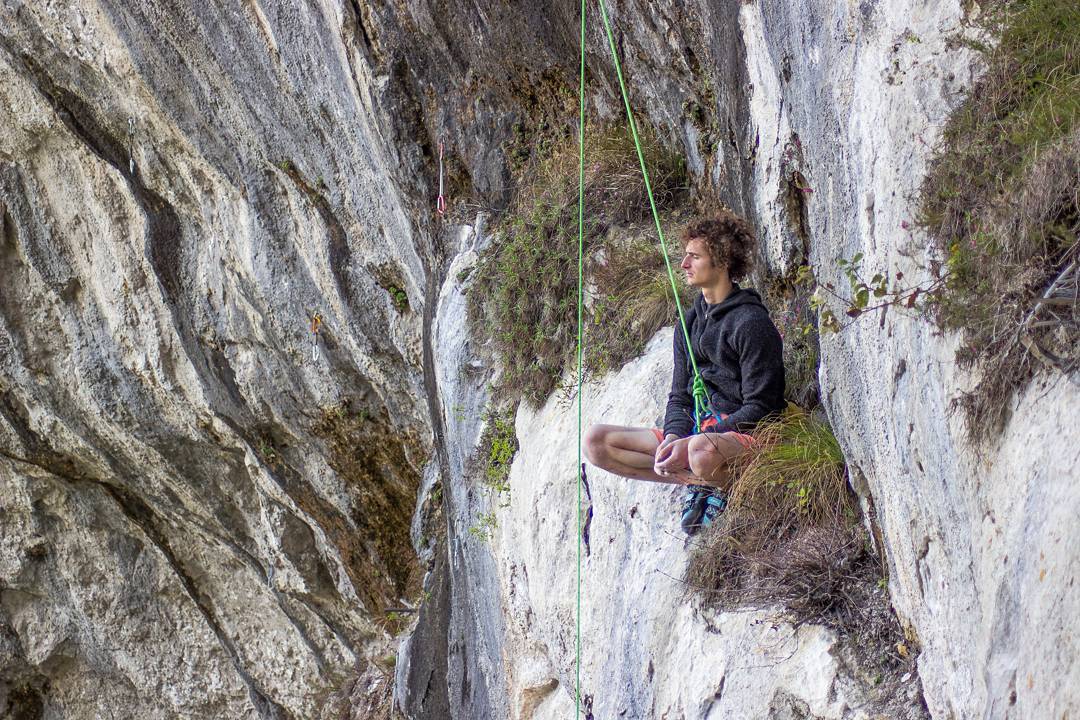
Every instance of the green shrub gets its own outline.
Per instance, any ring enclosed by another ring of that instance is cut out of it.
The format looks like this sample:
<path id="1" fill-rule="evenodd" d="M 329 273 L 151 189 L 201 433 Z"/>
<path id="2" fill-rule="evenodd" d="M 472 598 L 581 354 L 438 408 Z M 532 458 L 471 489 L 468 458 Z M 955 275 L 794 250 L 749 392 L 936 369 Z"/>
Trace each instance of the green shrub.
<path id="1" fill-rule="evenodd" d="M 578 160 L 576 143 L 569 143 L 553 156 L 537 164 L 496 230 L 498 240 L 483 256 L 471 276 L 469 311 L 474 328 L 483 336 L 490 337 L 504 364 L 501 390 L 539 405 L 555 388 L 568 362 L 572 362 L 576 352 L 578 260 Z M 591 133 L 586 141 L 585 195 L 585 250 L 590 278 L 598 264 L 593 254 L 605 246 L 618 256 L 618 231 L 632 234 L 631 228 L 652 217 L 633 145 L 623 129 Z M 643 148 L 659 211 L 668 212 L 686 199 L 685 170 L 682 158 L 666 150 L 647 135 Z M 635 328 L 630 335 L 644 332 L 631 321 L 621 321 Z M 610 287 L 598 290 L 605 299 Z"/>
<path id="2" fill-rule="evenodd" d="M 479 513 L 476 522 L 468 528 L 469 534 L 483 542 L 490 540 L 494 537 L 494 533 L 498 526 L 497 519 L 494 512 Z"/>
<path id="3" fill-rule="evenodd" d="M 509 413 L 504 418 L 494 414 L 489 417 L 489 425 L 480 446 L 486 449 L 486 461 L 483 478 L 484 484 L 491 493 L 499 498 L 499 507 L 508 507 L 510 494 L 509 475 L 513 459 L 519 447 L 514 424 L 514 413 Z"/>
<path id="4" fill-rule="evenodd" d="M 820 524 L 854 520 L 855 516 L 847 483 L 844 457 L 839 444 L 827 422 L 802 410 L 790 408 L 781 419 L 761 425 L 754 431 L 755 443 L 753 451 L 741 457 L 736 464 L 738 478 L 731 491 L 733 507 L 757 508 L 756 516 L 763 517 L 767 514 L 785 516 L 792 522 Z"/>
<path id="5" fill-rule="evenodd" d="M 975 391 L 958 401 L 967 412 L 969 432 L 983 438 L 1001 426 L 1013 392 L 1023 387 L 1032 375 L 1035 355 L 1052 355 L 1075 367 L 1079 334 L 1076 304 L 1032 324 L 1035 301 L 1078 254 L 1077 234 L 1080 229 L 1080 36 L 1080 4 L 1067 0 L 1019 0 L 996 5 L 985 14 L 987 29 L 1000 37 L 995 46 L 983 49 L 986 70 L 947 125 L 922 189 L 919 221 L 935 239 L 941 264 L 935 268 L 945 285 L 928 299 L 940 326 L 962 332 L 963 345 L 957 356 L 963 366 L 978 366 L 981 378 Z M 1031 350 L 1033 344 L 1047 352 Z"/>
<path id="6" fill-rule="evenodd" d="M 468 530 L 473 536 L 483 541 L 490 539 L 498 525 L 497 510 L 509 507 L 511 490 L 509 479 L 512 463 L 519 447 L 514 422 L 517 406 L 515 402 L 500 412 L 494 409 L 488 409 L 485 428 L 478 444 L 479 476 L 483 492 L 494 505 L 493 509 L 478 514 L 475 522 Z"/>
<path id="7" fill-rule="evenodd" d="M 396 286 L 392 286 L 387 289 L 387 291 L 390 295 L 395 307 L 399 313 L 405 313 L 409 308 L 409 303 L 407 294 L 404 290 Z"/>

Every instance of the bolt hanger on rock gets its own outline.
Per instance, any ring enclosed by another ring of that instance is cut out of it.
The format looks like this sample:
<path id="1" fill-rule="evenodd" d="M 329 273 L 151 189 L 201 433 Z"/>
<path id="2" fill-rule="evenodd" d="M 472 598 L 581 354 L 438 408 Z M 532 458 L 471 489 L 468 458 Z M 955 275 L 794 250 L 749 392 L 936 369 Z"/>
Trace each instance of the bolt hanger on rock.
<path id="1" fill-rule="evenodd" d="M 436 207 L 436 211 L 440 216 L 445 215 L 447 205 L 444 193 L 444 165 L 443 161 L 444 149 L 443 141 L 438 141 L 439 163 L 439 189 Z"/>
<path id="2" fill-rule="evenodd" d="M 133 156 L 135 133 L 135 119 L 133 116 L 129 116 L 128 121 L 128 135 L 129 143 L 128 147 L 129 153 L 129 174 L 134 174 L 134 163 Z"/>
<path id="3" fill-rule="evenodd" d="M 323 320 L 321 314 L 317 312 L 311 317 L 310 330 L 312 334 L 312 362 L 318 362 L 320 357 L 319 352 L 319 331 Z"/>

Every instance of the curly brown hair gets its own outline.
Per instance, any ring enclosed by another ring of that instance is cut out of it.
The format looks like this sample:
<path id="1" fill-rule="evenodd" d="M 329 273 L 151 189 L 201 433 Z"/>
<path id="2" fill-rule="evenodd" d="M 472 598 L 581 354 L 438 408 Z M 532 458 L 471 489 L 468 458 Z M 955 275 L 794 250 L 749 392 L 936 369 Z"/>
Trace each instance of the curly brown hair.
<path id="1" fill-rule="evenodd" d="M 726 266 L 732 280 L 739 280 L 746 276 L 752 264 L 752 255 L 756 245 L 756 239 L 752 228 L 749 223 L 728 209 L 721 209 L 714 217 L 693 222 L 685 228 L 682 237 L 685 244 L 693 239 L 702 239 L 708 248 L 711 259 L 716 266 Z"/>

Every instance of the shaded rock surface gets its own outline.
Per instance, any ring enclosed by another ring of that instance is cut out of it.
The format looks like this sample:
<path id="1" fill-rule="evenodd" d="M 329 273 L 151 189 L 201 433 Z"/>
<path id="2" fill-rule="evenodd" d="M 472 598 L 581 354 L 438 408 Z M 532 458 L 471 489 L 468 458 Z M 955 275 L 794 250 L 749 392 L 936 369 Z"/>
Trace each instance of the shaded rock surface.
<path id="1" fill-rule="evenodd" d="M 0 713 L 34 706 L 50 717 L 316 717 L 370 653 L 385 652 L 387 608 L 414 600 L 420 573 L 407 536 L 417 487 L 431 445 L 421 366 L 425 275 L 432 249 L 407 195 L 396 188 L 399 169 L 414 167 L 382 132 L 376 85 L 357 39 L 356 9 L 352 5 L 113 3 L 3 3 L 0 7 L 0 509 Z"/>

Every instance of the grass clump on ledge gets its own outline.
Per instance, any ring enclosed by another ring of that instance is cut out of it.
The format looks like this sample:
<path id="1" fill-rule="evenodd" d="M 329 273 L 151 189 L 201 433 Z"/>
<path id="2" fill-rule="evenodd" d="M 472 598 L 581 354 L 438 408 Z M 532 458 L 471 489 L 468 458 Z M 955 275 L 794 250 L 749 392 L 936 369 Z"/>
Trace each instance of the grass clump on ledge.
<path id="1" fill-rule="evenodd" d="M 498 498 L 498 507 L 508 507 L 510 490 L 509 476 L 512 463 L 519 447 L 514 421 L 514 413 L 510 412 L 502 416 L 493 412 L 488 416 L 488 422 L 479 445 L 485 450 L 486 462 L 483 469 L 483 483 L 492 495 Z"/>
<path id="2" fill-rule="evenodd" d="M 754 449 L 738 460 L 726 510 L 712 526 L 694 538 L 686 574 L 687 591 L 696 594 L 705 605 L 723 611 L 743 609 L 770 609 L 795 626 L 808 623 L 827 626 L 839 632 L 842 651 L 871 676 L 871 695 L 881 702 L 900 695 L 904 673 L 913 672 L 918 639 L 903 631 L 891 607 L 882 566 L 861 523 L 857 498 L 849 486 L 843 453 L 827 422 L 791 405 L 782 418 L 756 428 Z"/>
<path id="3" fill-rule="evenodd" d="M 700 590 L 707 601 L 722 607 L 765 606 L 782 603 L 804 621 L 821 622 L 843 597 L 835 585 L 862 559 L 863 551 L 856 500 L 847 483 L 843 453 L 829 426 L 803 410 L 790 410 L 780 419 L 755 429 L 756 446 L 733 467 L 734 482 L 730 492 L 728 508 L 714 528 L 705 533 L 692 551 L 687 576 L 689 585 Z"/>
<path id="4" fill-rule="evenodd" d="M 1080 364 L 1080 322 L 1075 295 L 1068 299 L 1080 275 L 1076 270 L 1080 224 L 1080 32 L 1080 4 L 1061 0 L 1025 0 L 999 3 L 986 14 L 987 31 L 999 38 L 993 48 L 980 47 L 986 68 L 965 102 L 950 118 L 922 189 L 920 223 L 935 238 L 945 285 L 930 301 L 940 326 L 962 332 L 963 343 L 957 357 L 962 366 L 979 368 L 979 386 L 959 399 L 974 438 L 987 438 L 1004 423 L 1011 395 L 1027 383 L 1040 359 L 1066 373 Z"/>
<path id="5" fill-rule="evenodd" d="M 470 320 L 480 335 L 490 338 L 504 365 L 499 389 L 539 405 L 554 390 L 576 351 L 578 260 L 578 143 L 568 141 L 556 154 L 536 163 L 496 230 L 498 239 L 479 261 L 468 292 Z M 658 243 L 641 240 L 652 225 L 649 204 L 634 147 L 624 128 L 590 132 L 585 142 L 585 251 L 587 280 L 592 286 L 587 332 L 590 349 L 588 365 L 594 373 L 615 367 L 639 353 L 648 337 L 674 317 L 673 301 L 666 308 L 655 279 L 664 266 Z M 685 165 L 681 157 L 663 148 L 646 132 L 643 150 L 659 212 L 669 213 L 687 198 Z"/>
<path id="6" fill-rule="evenodd" d="M 485 501 L 485 510 L 477 513 L 474 523 L 467 529 L 470 534 L 482 541 L 490 540 L 498 526 L 498 511 L 509 507 L 511 497 L 510 474 L 511 466 L 519 448 L 515 425 L 515 415 L 516 405 L 512 404 L 500 410 L 496 406 L 489 407 L 475 457 L 476 464 L 472 472 L 478 476 Z"/>

